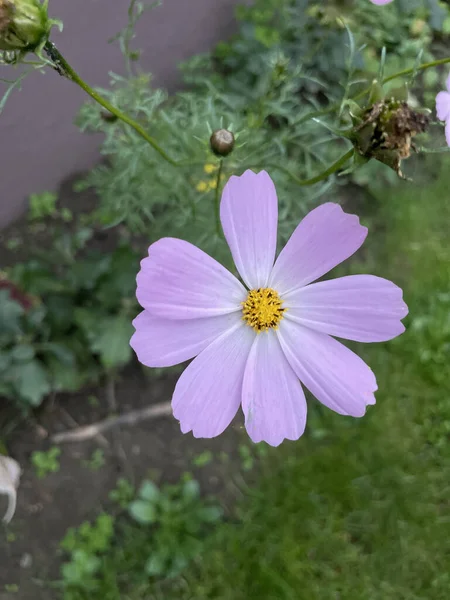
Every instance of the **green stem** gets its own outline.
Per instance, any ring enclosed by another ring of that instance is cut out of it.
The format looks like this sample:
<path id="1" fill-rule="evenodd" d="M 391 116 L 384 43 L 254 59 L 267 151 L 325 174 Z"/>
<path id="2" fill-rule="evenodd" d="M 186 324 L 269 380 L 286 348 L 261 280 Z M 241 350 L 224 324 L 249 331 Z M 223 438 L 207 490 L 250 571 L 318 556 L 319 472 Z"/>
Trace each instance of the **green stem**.
<path id="1" fill-rule="evenodd" d="M 450 57 L 446 57 L 448 58 L 439 59 L 420 65 L 420 66 L 402 70 L 394 74 L 383 79 L 383 84 L 388 82 L 399 77 L 413 74 L 416 71 L 420 71 L 425 70 L 429 68 L 446 64 L 450 63 Z"/>
<path id="2" fill-rule="evenodd" d="M 174 166 L 178 166 L 177 162 L 169 156 L 153 137 L 148 134 L 140 124 L 114 106 L 99 94 L 84 81 L 69 64 L 53 43 L 48 41 L 44 48 L 52 63 L 58 72 L 74 82 L 99 104 L 122 121 L 131 127 L 148 143 L 159 153 L 161 157 Z"/>
<path id="3" fill-rule="evenodd" d="M 220 160 L 219 164 L 219 168 L 217 172 L 216 184 L 215 193 L 215 208 L 216 228 L 217 236 L 221 236 L 222 231 L 220 217 L 220 191 L 221 177 L 223 169 L 223 160 Z"/>
<path id="4" fill-rule="evenodd" d="M 450 57 L 439 59 L 423 64 L 419 66 L 406 69 L 397 72 L 383 79 L 381 83 L 385 84 L 397 78 L 413 74 L 416 71 L 422 71 L 437 66 L 450 63 Z M 331 105 L 324 109 L 320 110 L 311 111 L 300 117 L 296 120 L 292 122 L 291 126 L 295 126 L 312 119 L 313 118 L 323 116 L 333 112 L 339 109 L 341 102 L 339 102 Z M 371 91 L 371 87 L 367 88 L 351 98 L 351 99 L 355 101 L 363 97 Z"/>
<path id="5" fill-rule="evenodd" d="M 354 153 L 354 149 L 351 148 L 324 171 L 314 177 L 307 179 L 301 179 L 287 168 L 275 163 L 269 163 L 264 166 L 268 168 L 278 169 L 288 175 L 297 185 L 304 186 L 308 186 L 313 185 L 327 178 L 334 173 L 339 170 L 350 160 Z M 259 166 L 249 168 L 262 168 Z"/>

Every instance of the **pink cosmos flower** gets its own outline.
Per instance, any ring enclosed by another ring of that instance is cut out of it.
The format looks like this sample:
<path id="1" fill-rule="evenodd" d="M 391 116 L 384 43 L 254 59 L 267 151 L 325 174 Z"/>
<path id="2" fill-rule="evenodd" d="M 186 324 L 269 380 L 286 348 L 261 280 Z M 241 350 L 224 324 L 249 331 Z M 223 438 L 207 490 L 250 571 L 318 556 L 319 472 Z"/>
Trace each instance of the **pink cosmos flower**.
<path id="1" fill-rule="evenodd" d="M 438 119 L 446 123 L 445 130 L 446 140 L 448 145 L 450 146 L 450 75 L 449 75 L 446 82 L 446 86 L 447 90 L 438 93 L 436 99 L 436 111 Z"/>
<path id="2" fill-rule="evenodd" d="M 362 245 L 368 231 L 355 215 L 346 214 L 338 204 L 326 203 L 311 211 L 299 224 L 276 260 L 278 205 L 274 183 L 265 171 L 256 174 L 248 170 L 240 177 L 232 176 L 224 188 L 220 209 L 221 223 L 237 269 L 244 284 L 212 258 L 193 245 L 180 239 L 164 238 L 151 245 L 137 277 L 137 299 L 144 309 L 132 323 L 136 330 L 130 342 L 141 363 L 151 367 L 171 366 L 195 357 L 178 380 L 172 400 L 173 414 L 180 422 L 182 433 L 192 431 L 195 437 L 215 437 L 224 431 L 242 405 L 247 432 L 254 442 L 264 441 L 276 447 L 285 439 L 296 440 L 304 433 L 307 409 L 302 383 L 323 404 L 340 414 L 361 417 L 369 404 L 375 404 L 376 379 L 370 368 L 354 353 L 331 336 L 364 342 L 386 341 L 399 335 L 405 330 L 400 320 L 408 313 L 401 289 L 388 280 L 369 275 L 356 275 L 312 283 L 349 257 Z"/>

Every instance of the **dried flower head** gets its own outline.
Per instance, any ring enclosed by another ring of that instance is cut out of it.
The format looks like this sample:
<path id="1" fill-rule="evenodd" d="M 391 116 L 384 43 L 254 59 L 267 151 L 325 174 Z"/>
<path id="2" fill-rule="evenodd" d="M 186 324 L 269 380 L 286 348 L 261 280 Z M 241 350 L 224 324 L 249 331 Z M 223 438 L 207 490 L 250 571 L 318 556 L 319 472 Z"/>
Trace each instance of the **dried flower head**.
<path id="1" fill-rule="evenodd" d="M 426 131 L 430 121 L 429 115 L 415 111 L 404 101 L 391 98 L 375 103 L 363 113 L 360 124 L 355 128 L 354 142 L 359 153 L 366 158 L 374 158 L 386 164 L 396 171 L 399 176 L 403 177 L 400 166 L 402 160 L 408 158 L 415 148 L 412 139 L 415 135 Z"/>

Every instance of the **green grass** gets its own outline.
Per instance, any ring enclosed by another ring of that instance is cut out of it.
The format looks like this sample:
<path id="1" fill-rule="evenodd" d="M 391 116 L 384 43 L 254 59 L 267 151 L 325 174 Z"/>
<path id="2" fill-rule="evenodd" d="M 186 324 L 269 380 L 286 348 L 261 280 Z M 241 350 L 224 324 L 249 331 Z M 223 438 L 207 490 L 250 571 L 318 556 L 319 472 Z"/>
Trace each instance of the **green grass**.
<path id="1" fill-rule="evenodd" d="M 285 443 L 261 461 L 261 478 L 238 504 L 235 517 L 217 527 L 200 559 L 174 582 L 148 585 L 140 575 L 147 543 L 141 535 L 125 537 L 105 563 L 104 582 L 117 571 L 124 582 L 122 594 L 112 595 L 103 589 L 98 598 L 133 600 L 173 599 L 268 600 L 448 600 L 450 585 L 450 357 L 450 248 L 448 226 L 450 219 L 450 174 L 439 173 L 432 185 L 421 187 L 410 184 L 373 192 L 377 200 L 364 263 L 351 266 L 355 272 L 367 271 L 393 279 L 403 287 L 410 310 L 406 334 L 390 343 L 356 347 L 375 371 L 378 381 L 377 403 L 362 420 L 347 419 L 327 411 L 312 411 L 307 435 L 297 443 Z"/>

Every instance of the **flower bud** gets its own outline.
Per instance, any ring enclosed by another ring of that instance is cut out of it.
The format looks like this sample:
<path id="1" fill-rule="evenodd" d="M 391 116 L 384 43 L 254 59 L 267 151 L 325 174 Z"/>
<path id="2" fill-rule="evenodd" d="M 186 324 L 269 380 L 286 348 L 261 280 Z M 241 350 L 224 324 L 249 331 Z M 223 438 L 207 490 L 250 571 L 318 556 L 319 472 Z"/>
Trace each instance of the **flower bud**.
<path id="1" fill-rule="evenodd" d="M 0 0 L 0 50 L 5 51 L 17 51 L 22 53 L 34 51 L 46 41 L 53 22 L 49 20 L 47 12 L 47 0 L 43 4 L 38 0 Z"/>
<path id="2" fill-rule="evenodd" d="M 235 140 L 234 134 L 230 131 L 225 129 L 220 129 L 213 132 L 210 138 L 210 146 L 213 153 L 218 156 L 224 157 L 230 154 L 234 148 Z"/>

